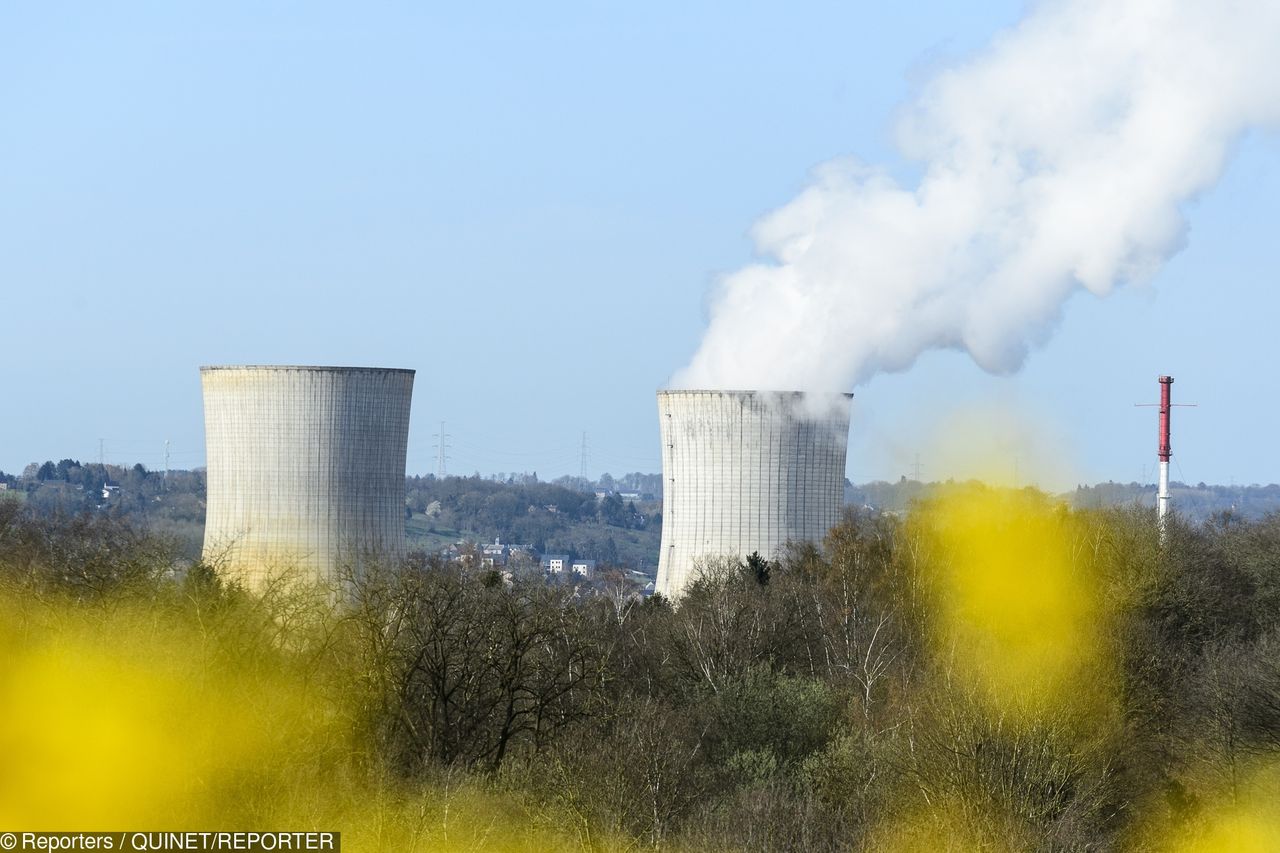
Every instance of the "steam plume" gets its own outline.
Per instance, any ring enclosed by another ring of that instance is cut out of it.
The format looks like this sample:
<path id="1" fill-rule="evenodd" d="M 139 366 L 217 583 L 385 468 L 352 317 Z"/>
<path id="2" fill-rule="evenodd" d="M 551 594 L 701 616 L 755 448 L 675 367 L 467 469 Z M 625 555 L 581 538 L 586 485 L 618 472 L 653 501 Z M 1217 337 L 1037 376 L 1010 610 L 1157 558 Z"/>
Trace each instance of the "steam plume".
<path id="1" fill-rule="evenodd" d="M 848 159 L 826 163 L 799 196 L 755 225 L 752 234 L 761 261 L 724 277 L 712 299 L 710 326 L 692 362 L 672 379 L 675 388 L 849 389 L 882 371 L 905 370 L 927 349 L 965 349 L 981 367 L 996 374 L 1016 371 L 1031 348 L 1048 339 L 1066 298 L 1079 287 L 1103 296 L 1120 284 L 1147 280 L 1183 245 L 1187 228 L 1180 206 L 1216 183 L 1233 145 L 1245 131 L 1280 120 L 1280 6 L 1273 0 L 1061 0 L 1037 4 L 1031 13 L 970 60 L 935 76 L 906 108 L 897 128 L 898 148 L 922 172 L 916 187 L 904 186 L 883 170 Z"/>

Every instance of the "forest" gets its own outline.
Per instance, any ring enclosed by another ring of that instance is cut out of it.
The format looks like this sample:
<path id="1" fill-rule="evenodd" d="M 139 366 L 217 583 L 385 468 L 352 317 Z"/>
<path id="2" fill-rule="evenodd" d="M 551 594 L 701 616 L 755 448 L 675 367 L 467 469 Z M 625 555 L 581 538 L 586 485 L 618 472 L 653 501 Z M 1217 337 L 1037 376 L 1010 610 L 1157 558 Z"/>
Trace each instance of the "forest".
<path id="1" fill-rule="evenodd" d="M 0 749 L 12 757 L 0 779 L 0 823 L 133 828 L 186 821 L 204 828 L 285 826 L 341 831 L 349 849 L 676 850 L 1137 850 L 1276 849 L 1280 832 L 1280 516 L 1158 527 L 1151 512 L 1136 508 L 1075 509 L 1043 494 L 970 485 L 941 491 L 900 516 L 849 513 L 820 546 L 797 547 L 779 561 L 712 559 L 683 600 L 638 599 L 623 586 L 592 597 L 418 556 L 345 578 L 337 590 L 286 582 L 252 595 L 198 563 L 180 569 L 171 541 L 121 515 L 37 513 L 20 501 L 0 498 L 0 629 Z"/>

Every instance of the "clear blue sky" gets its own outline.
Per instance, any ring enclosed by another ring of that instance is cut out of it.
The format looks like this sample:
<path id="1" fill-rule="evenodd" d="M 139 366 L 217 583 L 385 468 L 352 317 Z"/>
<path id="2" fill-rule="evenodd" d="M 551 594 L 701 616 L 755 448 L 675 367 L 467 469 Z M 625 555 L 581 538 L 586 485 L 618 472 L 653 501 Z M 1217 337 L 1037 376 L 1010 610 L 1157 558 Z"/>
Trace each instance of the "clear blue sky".
<path id="1" fill-rule="evenodd" d="M 535 470 L 545 478 L 578 471 L 582 432 L 588 433 L 588 473 L 660 470 L 654 391 L 690 358 L 705 324 L 707 291 L 714 277 L 751 260 L 750 225 L 799 191 L 815 164 L 848 153 L 911 177 L 889 141 L 895 111 L 929 74 L 976 49 L 1022 14 L 1022 3 L 816 3 L 472 4 L 256 2 L 206 4 L 47 2 L 0 10 L 0 315 L 2 322 L 0 469 L 66 456 L 95 460 L 104 438 L 107 460 L 160 466 L 168 438 L 175 468 L 204 463 L 198 365 L 216 363 L 309 363 L 415 367 L 417 374 L 409 457 L 411 474 L 435 470 L 434 434 L 445 419 L 453 473 Z M 1072 298 L 1059 331 L 1016 378 L 989 377 L 961 355 L 932 353 L 907 374 L 883 375 L 858 390 L 848 468 L 855 481 L 909 474 L 918 452 L 926 479 L 965 474 L 970 445 L 994 474 L 1054 485 L 1138 477 L 1155 462 L 1155 412 L 1131 404 L 1155 399 L 1157 374 L 1173 373 L 1175 397 L 1201 405 L 1175 413 L 1175 479 L 1246 483 L 1277 481 L 1275 388 L 1280 147 L 1274 135 L 1246 138 L 1223 181 L 1189 209 L 1189 244 L 1147 288 Z"/>

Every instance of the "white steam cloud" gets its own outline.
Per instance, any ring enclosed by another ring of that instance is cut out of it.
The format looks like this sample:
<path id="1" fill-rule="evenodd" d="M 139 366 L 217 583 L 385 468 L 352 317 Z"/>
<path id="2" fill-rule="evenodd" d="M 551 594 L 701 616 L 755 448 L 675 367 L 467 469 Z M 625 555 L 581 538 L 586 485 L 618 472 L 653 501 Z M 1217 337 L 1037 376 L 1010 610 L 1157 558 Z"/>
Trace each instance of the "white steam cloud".
<path id="1" fill-rule="evenodd" d="M 760 221 L 751 233 L 762 261 L 726 276 L 712 299 L 710 326 L 692 362 L 672 379 L 675 388 L 850 389 L 882 371 L 906 370 L 925 350 L 964 349 L 985 369 L 999 374 L 1018 370 L 1030 349 L 1048 339 L 1066 299 L 1078 286 L 1104 296 L 1120 283 L 1148 280 L 1183 243 L 1187 225 L 1179 207 L 1216 182 L 1238 137 L 1251 128 L 1280 121 L 1280 0 L 1067 0 L 1037 4 L 1023 22 L 998 36 L 976 57 L 934 77 L 905 111 L 897 133 L 900 152 L 923 167 L 918 187 L 904 187 L 883 171 L 848 159 L 824 164 L 800 196 Z"/>

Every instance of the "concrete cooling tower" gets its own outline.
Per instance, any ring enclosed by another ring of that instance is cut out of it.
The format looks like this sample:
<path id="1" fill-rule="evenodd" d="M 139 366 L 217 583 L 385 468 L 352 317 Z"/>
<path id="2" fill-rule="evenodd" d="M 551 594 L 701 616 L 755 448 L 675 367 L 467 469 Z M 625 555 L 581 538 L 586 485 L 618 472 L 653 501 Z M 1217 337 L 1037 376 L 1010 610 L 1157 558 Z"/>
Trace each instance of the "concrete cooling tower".
<path id="1" fill-rule="evenodd" d="M 691 390 L 658 392 L 663 461 L 663 523 L 656 591 L 677 599 L 696 576 L 696 567 L 710 557 L 730 555 L 742 558 L 754 552 L 773 560 L 788 541 L 820 541 L 842 515 L 850 395 L 806 395 L 799 393 Z"/>
<path id="2" fill-rule="evenodd" d="M 207 507 L 203 559 L 252 588 L 259 588 L 270 575 L 291 570 L 324 581 L 334 580 L 342 570 L 372 559 L 400 557 L 404 551 L 404 508 L 407 438 L 414 371 L 397 369 L 289 366 L 218 366 L 201 368 L 205 414 L 207 461 Z"/>

